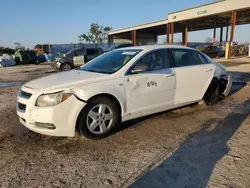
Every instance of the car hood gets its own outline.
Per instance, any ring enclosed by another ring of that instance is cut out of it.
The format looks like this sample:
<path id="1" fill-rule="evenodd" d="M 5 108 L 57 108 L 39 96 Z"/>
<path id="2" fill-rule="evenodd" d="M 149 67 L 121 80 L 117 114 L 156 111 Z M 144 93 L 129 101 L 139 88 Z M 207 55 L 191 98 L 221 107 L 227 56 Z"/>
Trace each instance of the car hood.
<path id="1" fill-rule="evenodd" d="M 73 70 L 71 71 L 58 73 L 40 78 L 29 82 L 24 85 L 27 87 L 33 89 L 37 89 L 41 90 L 41 88 L 44 92 L 48 91 L 51 92 L 56 90 L 65 89 L 71 89 L 76 87 L 80 85 L 83 85 L 102 80 L 105 80 L 104 77 L 108 77 L 110 75 L 105 74 L 90 72 L 78 70 Z"/>

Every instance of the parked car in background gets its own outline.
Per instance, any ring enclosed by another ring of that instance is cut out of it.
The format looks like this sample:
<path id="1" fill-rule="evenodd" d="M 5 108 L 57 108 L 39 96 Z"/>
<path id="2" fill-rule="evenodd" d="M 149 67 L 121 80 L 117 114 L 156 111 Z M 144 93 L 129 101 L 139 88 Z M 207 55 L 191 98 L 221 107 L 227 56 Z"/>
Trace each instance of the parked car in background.
<path id="1" fill-rule="evenodd" d="M 119 127 L 121 122 L 179 107 L 204 100 L 209 105 L 217 103 L 219 97 L 228 95 L 230 91 L 232 83 L 231 76 L 222 65 L 214 61 L 206 55 L 197 50 L 185 47 L 164 45 L 154 45 L 150 46 L 139 46 L 119 49 L 108 52 L 80 67 L 79 69 L 52 75 L 31 81 L 23 85 L 19 91 L 17 101 L 17 113 L 20 118 L 20 122 L 29 129 L 42 134 L 56 136 L 74 136 L 76 131 L 89 138 L 98 139 L 105 137 L 115 128 Z"/>
<path id="2" fill-rule="evenodd" d="M 7 67 L 14 66 L 17 64 L 11 59 L 1 59 L 0 57 L 0 67 Z"/>
<path id="3" fill-rule="evenodd" d="M 43 54 L 41 54 L 37 56 L 38 62 L 40 63 L 47 62 L 47 59 L 45 55 Z"/>
<path id="4" fill-rule="evenodd" d="M 249 45 L 247 44 L 240 44 L 237 42 L 234 41 L 231 43 L 232 47 L 232 56 L 244 56 L 248 55 L 249 47 Z M 223 51 L 222 56 L 226 55 L 225 54 L 226 44 L 228 42 L 224 41 L 220 44 L 220 42 L 217 42 L 217 46 L 221 46 L 220 47 L 222 50 Z"/>
<path id="5" fill-rule="evenodd" d="M 201 46 L 199 46 L 195 49 L 197 49 L 204 53 L 210 57 L 212 58 L 216 58 L 221 57 L 224 53 L 222 49 L 218 46 L 208 45 L 209 46 L 203 45 Z"/>
<path id="6" fill-rule="evenodd" d="M 8 54 L 0 54 L 0 67 L 7 67 L 16 65 L 16 64 L 13 59 L 13 56 Z"/>
<path id="7" fill-rule="evenodd" d="M 116 49 L 128 47 L 130 47 L 135 46 L 131 43 L 126 43 L 122 44 L 113 44 L 109 49 L 104 52 L 106 52 Z"/>
<path id="8" fill-rule="evenodd" d="M 52 65 L 55 69 L 58 69 L 62 71 L 67 71 L 80 66 L 83 65 L 89 61 L 102 54 L 103 54 L 103 50 L 100 48 L 86 48 L 82 47 L 84 48 L 78 48 L 70 50 L 70 51 L 63 55 L 63 57 L 61 58 L 56 59 L 56 63 L 55 61 Z"/>
<path id="9" fill-rule="evenodd" d="M 35 64 L 39 64 L 39 62 L 37 56 L 34 51 L 17 51 L 14 55 L 14 60 L 16 64 L 16 65 L 20 65 Z"/>

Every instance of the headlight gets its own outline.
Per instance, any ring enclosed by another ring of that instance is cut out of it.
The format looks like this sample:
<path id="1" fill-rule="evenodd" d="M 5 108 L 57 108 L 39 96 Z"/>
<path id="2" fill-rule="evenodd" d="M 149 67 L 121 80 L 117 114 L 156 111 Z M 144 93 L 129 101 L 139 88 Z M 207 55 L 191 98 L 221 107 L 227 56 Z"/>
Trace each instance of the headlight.
<path id="1" fill-rule="evenodd" d="M 41 95 L 38 97 L 36 102 L 36 106 L 41 107 L 49 107 L 57 105 L 68 99 L 72 94 L 71 93 L 63 92 L 59 92 L 61 93 L 47 94 Z"/>

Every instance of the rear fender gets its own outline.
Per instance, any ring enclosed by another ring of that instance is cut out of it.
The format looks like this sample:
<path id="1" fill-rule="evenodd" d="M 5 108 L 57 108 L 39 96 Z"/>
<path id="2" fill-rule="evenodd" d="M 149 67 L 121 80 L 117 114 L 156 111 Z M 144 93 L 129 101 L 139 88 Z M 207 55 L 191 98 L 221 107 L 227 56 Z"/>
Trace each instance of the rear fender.
<path id="1" fill-rule="evenodd" d="M 218 86 L 219 85 L 219 81 L 217 77 L 213 77 L 211 81 L 210 79 L 210 84 L 208 84 L 208 86 L 205 92 L 204 93 L 203 98 L 207 95 L 209 95 L 211 91 L 212 93 Z"/>

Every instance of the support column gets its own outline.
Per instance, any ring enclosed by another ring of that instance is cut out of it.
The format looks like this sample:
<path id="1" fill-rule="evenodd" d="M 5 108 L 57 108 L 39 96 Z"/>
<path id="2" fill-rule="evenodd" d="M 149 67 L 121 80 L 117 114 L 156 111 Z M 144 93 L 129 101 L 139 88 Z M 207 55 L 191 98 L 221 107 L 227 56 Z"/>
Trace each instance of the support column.
<path id="1" fill-rule="evenodd" d="M 220 30 L 220 46 L 222 46 L 223 38 L 223 27 L 221 27 Z"/>
<path id="2" fill-rule="evenodd" d="M 216 43 L 216 27 L 214 28 L 213 37 L 213 45 L 217 44 Z"/>
<path id="3" fill-rule="evenodd" d="M 229 60 L 232 56 L 232 43 L 234 39 L 235 24 L 236 24 L 237 13 L 234 11 L 233 10 L 231 17 L 231 25 L 230 32 L 230 36 L 229 45 L 230 43 L 229 47 L 230 45 L 229 50 Z"/>
<path id="4" fill-rule="evenodd" d="M 174 23 L 171 23 L 171 43 L 173 46 L 174 42 Z"/>
<path id="5" fill-rule="evenodd" d="M 167 22 L 166 27 L 166 43 L 169 44 L 169 43 L 170 39 L 169 41 L 170 35 L 169 36 L 170 32 L 170 26 Z"/>
<path id="6" fill-rule="evenodd" d="M 188 44 L 188 28 L 187 25 L 184 29 L 183 33 L 182 34 L 182 38 L 183 46 L 187 46 Z"/>
<path id="7" fill-rule="evenodd" d="M 228 34 L 229 26 L 227 26 L 226 29 L 226 42 L 228 42 Z"/>
<path id="8" fill-rule="evenodd" d="M 185 39 L 186 41 L 185 36 L 185 29 L 183 29 L 182 34 L 182 45 L 185 46 Z"/>
<path id="9" fill-rule="evenodd" d="M 108 35 L 108 43 L 113 43 L 113 36 L 112 35 Z"/>
<path id="10" fill-rule="evenodd" d="M 136 30 L 132 31 L 132 37 L 133 45 L 136 46 L 137 45 L 136 36 Z"/>

